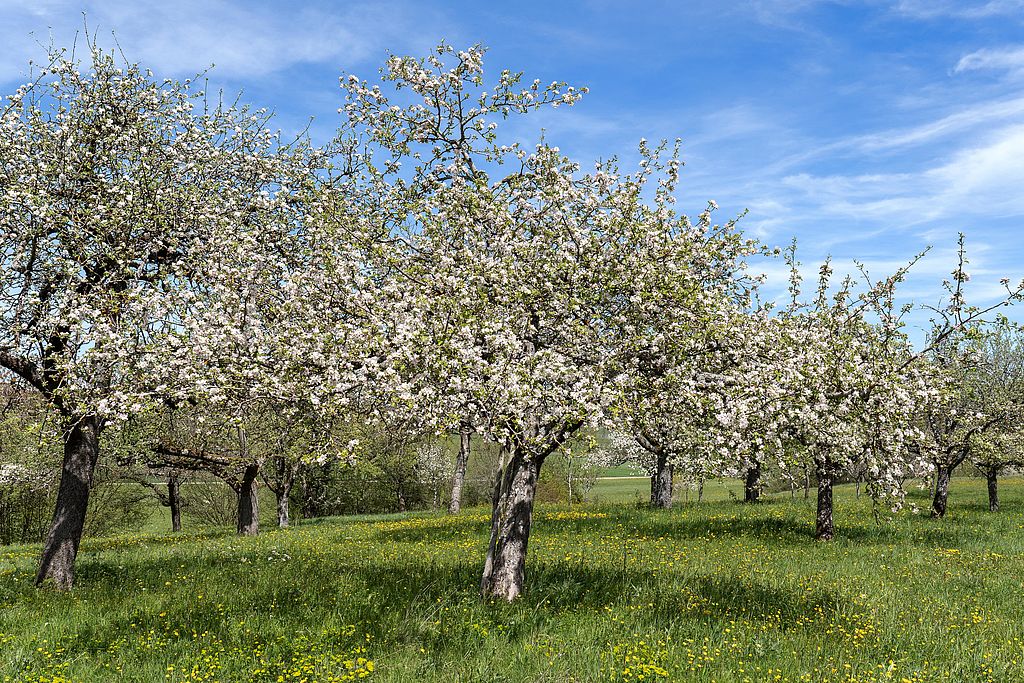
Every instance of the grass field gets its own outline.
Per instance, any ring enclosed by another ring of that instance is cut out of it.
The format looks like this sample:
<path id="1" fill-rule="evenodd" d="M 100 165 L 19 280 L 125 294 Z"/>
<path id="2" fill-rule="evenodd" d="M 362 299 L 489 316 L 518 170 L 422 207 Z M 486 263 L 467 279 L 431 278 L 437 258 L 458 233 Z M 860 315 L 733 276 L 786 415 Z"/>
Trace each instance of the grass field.
<path id="1" fill-rule="evenodd" d="M 588 501 L 597 504 L 646 504 L 650 498 L 650 479 L 629 470 L 623 472 L 617 468 L 598 478 L 587 496 Z M 738 480 L 712 479 L 704 483 L 703 500 L 707 502 L 725 501 L 743 499 L 743 483 Z M 682 504 L 698 500 L 697 492 L 694 488 L 678 485 L 675 496 Z"/>
<path id="2" fill-rule="evenodd" d="M 487 512 L 478 508 L 456 517 L 429 514 L 321 520 L 254 538 L 239 538 L 222 531 L 161 535 L 145 534 L 84 542 L 76 589 L 68 595 L 30 587 L 37 546 L 0 548 L 0 681 L 532 681 L 1024 681 L 1024 527 L 1024 481 L 1003 484 L 1003 513 L 985 512 L 983 481 L 957 480 L 949 518 L 938 522 L 909 510 L 875 521 L 869 501 L 842 487 L 837 499 L 838 540 L 826 545 L 811 540 L 812 502 L 785 496 L 754 507 L 720 499 L 658 513 L 627 504 L 539 508 L 530 547 L 527 594 L 513 605 L 480 601 L 475 592 L 486 542 Z"/>

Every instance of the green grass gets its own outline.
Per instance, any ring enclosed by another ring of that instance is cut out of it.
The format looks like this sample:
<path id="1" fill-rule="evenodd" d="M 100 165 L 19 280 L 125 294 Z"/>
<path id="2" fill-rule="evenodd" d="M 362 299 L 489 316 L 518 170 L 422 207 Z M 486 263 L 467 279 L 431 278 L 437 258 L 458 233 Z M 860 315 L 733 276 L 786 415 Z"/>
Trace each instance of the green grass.
<path id="1" fill-rule="evenodd" d="M 601 468 L 598 477 L 632 477 L 643 476 L 641 472 L 636 468 L 628 464 L 622 464 L 617 466 Z"/>
<path id="2" fill-rule="evenodd" d="M 335 681 L 363 677 L 373 681 L 912 681 L 1024 681 L 1024 530 L 1024 481 L 1005 482 L 1002 513 L 985 512 L 983 481 L 957 480 L 948 519 L 937 521 L 909 510 L 875 521 L 869 501 L 843 487 L 837 498 L 838 540 L 824 545 L 811 540 L 812 502 L 782 496 L 755 507 L 724 500 L 657 512 L 620 504 L 538 508 L 530 549 L 527 595 L 512 605 L 481 601 L 475 592 L 486 542 L 487 512 L 478 508 L 456 517 L 429 514 L 321 520 L 254 538 L 239 538 L 221 531 L 129 536 L 84 542 L 75 590 L 68 595 L 30 587 L 38 546 L 0 548 L 0 681 Z M 911 501 L 923 507 L 927 499 L 920 493 Z"/>
<path id="3" fill-rule="evenodd" d="M 587 495 L 588 501 L 595 504 L 646 504 L 650 499 L 650 478 L 628 471 L 626 474 L 602 474 Z M 743 496 L 743 485 L 739 480 L 713 479 L 705 482 L 703 493 L 703 501 L 710 502 L 735 500 Z M 675 499 L 683 504 L 696 501 L 698 496 L 695 488 L 678 485 L 675 494 Z"/>

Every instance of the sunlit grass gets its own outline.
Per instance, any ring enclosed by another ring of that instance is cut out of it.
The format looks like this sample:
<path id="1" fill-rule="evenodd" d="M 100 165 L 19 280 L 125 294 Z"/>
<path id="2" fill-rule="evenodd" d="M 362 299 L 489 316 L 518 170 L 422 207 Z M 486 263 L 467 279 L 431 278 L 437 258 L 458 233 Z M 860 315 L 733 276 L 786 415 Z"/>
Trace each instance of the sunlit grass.
<path id="1" fill-rule="evenodd" d="M 602 473 L 587 494 L 587 500 L 599 504 L 613 504 L 618 503 L 635 504 L 646 504 L 650 498 L 650 481 L 648 477 L 639 476 L 633 471 L 627 471 L 624 476 L 619 468 L 610 473 Z M 708 502 L 724 501 L 742 499 L 743 493 L 742 481 L 729 479 L 711 479 L 704 483 L 702 500 Z M 682 504 L 698 501 L 698 492 L 695 485 L 691 484 L 678 483 L 675 488 L 674 497 Z"/>
<path id="2" fill-rule="evenodd" d="M 541 507 L 536 514 L 526 597 L 513 605 L 481 602 L 476 590 L 486 539 L 488 512 L 477 508 L 456 517 L 429 514 L 320 521 L 244 539 L 222 532 L 127 536 L 84 543 L 76 590 L 67 595 L 30 587 L 37 546 L 0 548 L 0 681 L 329 681 L 363 679 L 378 681 L 1000 681 L 1024 681 L 1024 528 L 1024 482 L 1003 484 L 1003 513 L 986 513 L 983 482 L 958 481 L 951 500 L 951 516 L 941 522 L 907 511 L 876 521 L 869 501 L 842 488 L 837 506 L 838 541 L 816 544 L 811 538 L 812 502 L 786 495 L 756 507 L 720 500 L 658 513 L 626 505 Z"/>

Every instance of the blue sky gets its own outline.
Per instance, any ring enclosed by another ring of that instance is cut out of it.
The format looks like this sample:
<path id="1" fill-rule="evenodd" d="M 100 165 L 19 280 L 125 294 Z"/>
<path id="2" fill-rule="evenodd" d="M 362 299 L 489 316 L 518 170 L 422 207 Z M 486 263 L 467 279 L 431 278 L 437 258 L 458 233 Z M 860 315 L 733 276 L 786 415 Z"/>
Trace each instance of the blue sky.
<path id="1" fill-rule="evenodd" d="M 744 228 L 773 245 L 786 245 L 794 235 L 810 272 L 829 253 L 842 271 L 857 257 L 881 277 L 928 245 L 933 248 L 904 289 L 905 296 L 930 305 L 939 302 L 941 281 L 954 268 L 957 231 L 967 233 L 973 302 L 982 303 L 998 295 L 1000 277 L 1022 278 L 1024 269 L 1024 0 L 890 0 L 864 1 L 766 0 L 741 2 L 428 2 L 241 2 L 233 0 L 186 0 L 179 2 L 49 0 L 0 2 L 0 88 L 7 93 L 24 80 L 29 60 L 43 57 L 42 43 L 70 44 L 85 19 L 102 40 L 114 32 L 125 54 L 163 76 L 188 76 L 214 63 L 212 83 L 277 111 L 282 129 L 297 129 L 314 116 L 313 133 L 325 141 L 338 125 L 339 73 L 372 76 L 389 51 L 422 55 L 441 38 L 459 47 L 478 42 L 489 47 L 488 71 L 524 70 L 527 77 L 590 86 L 591 92 L 576 108 L 552 110 L 515 125 L 514 134 L 530 140 L 543 128 L 549 140 L 584 163 L 614 155 L 632 160 L 638 139 L 682 138 L 685 162 L 680 204 L 695 213 L 711 198 L 719 202 L 722 220 L 747 209 Z M 782 266 L 767 268 L 778 281 Z"/>

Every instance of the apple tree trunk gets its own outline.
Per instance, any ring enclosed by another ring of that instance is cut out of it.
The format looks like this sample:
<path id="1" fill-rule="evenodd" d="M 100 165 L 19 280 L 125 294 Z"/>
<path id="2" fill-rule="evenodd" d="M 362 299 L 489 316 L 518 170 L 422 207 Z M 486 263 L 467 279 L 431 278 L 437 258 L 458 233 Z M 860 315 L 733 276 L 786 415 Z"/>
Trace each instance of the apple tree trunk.
<path id="1" fill-rule="evenodd" d="M 653 508 L 668 509 L 672 506 L 673 484 L 673 466 L 665 449 L 657 452 L 656 467 L 656 472 L 652 479 L 651 502 Z"/>
<path id="2" fill-rule="evenodd" d="M 512 601 L 521 595 L 524 589 L 525 573 L 525 563 L 541 461 L 537 458 L 520 450 L 513 450 L 507 464 L 499 473 L 493 498 L 491 538 L 481 584 L 482 594 L 486 597 L 494 597 Z"/>
<path id="3" fill-rule="evenodd" d="M 833 506 L 833 486 L 834 474 L 832 464 L 829 458 L 824 457 L 816 461 L 816 471 L 818 483 L 815 540 L 828 541 L 834 539 Z"/>
<path id="4" fill-rule="evenodd" d="M 92 415 L 71 420 L 64 436 L 62 472 L 52 522 L 45 540 L 35 583 L 40 585 L 49 578 L 59 590 L 69 590 L 74 582 L 74 567 L 84 527 L 93 475 L 99 454 L 99 420 Z"/>
<path id="5" fill-rule="evenodd" d="M 946 465 L 941 465 L 937 467 L 936 478 L 936 483 L 932 507 L 931 517 L 942 518 L 946 514 L 948 502 L 949 487 L 952 474 L 953 467 Z"/>
<path id="6" fill-rule="evenodd" d="M 245 467 L 242 479 L 237 491 L 238 510 L 237 523 L 237 531 L 238 535 L 255 536 L 259 534 L 259 511 L 256 481 L 259 470 L 259 466 L 255 464 L 250 464 Z"/>
<path id="7" fill-rule="evenodd" d="M 759 501 L 760 495 L 761 463 L 757 462 L 747 469 L 745 473 L 744 484 L 744 502 L 749 503 L 755 503 Z"/>
<path id="8" fill-rule="evenodd" d="M 989 503 L 989 512 L 996 512 L 999 510 L 998 487 L 998 470 L 995 468 L 986 468 L 986 475 Z"/>
<path id="9" fill-rule="evenodd" d="M 168 504 L 170 511 L 172 527 L 172 532 L 181 532 L 181 511 L 180 488 L 180 480 L 179 475 L 175 472 L 171 472 L 168 478 L 167 488 L 168 490 Z"/>
<path id="10" fill-rule="evenodd" d="M 471 431 L 463 428 L 460 432 L 460 446 L 457 458 L 448 510 L 449 514 L 456 514 L 460 511 L 462 494 L 471 448 Z"/>

